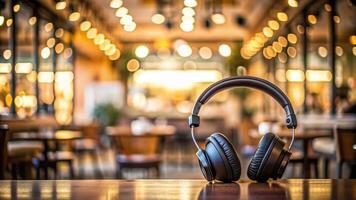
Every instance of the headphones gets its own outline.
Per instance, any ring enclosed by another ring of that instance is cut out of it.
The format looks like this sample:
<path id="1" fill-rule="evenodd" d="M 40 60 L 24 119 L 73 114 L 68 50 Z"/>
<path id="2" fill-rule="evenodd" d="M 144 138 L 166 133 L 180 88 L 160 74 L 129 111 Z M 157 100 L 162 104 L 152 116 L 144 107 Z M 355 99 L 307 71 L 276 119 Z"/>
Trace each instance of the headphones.
<path id="1" fill-rule="evenodd" d="M 201 149 L 194 138 L 194 128 L 199 126 L 200 122 L 199 112 L 202 105 L 206 103 L 212 96 L 221 91 L 233 87 L 246 87 L 260 90 L 272 96 L 283 108 L 286 114 L 286 125 L 288 129 L 292 129 L 292 139 L 288 150 L 284 150 L 285 142 L 274 133 L 268 133 L 263 136 L 249 164 L 247 172 L 248 177 L 252 180 L 260 182 L 264 182 L 271 178 L 276 179 L 282 177 L 291 155 L 290 150 L 294 142 L 295 129 L 297 126 L 297 120 L 290 102 L 287 96 L 275 85 L 270 82 L 260 78 L 248 76 L 240 76 L 223 79 L 209 86 L 198 98 L 193 108 L 192 113 L 188 121 L 191 131 L 191 135 L 194 143 L 198 150 L 196 154 L 198 158 L 200 168 L 206 180 L 210 182 L 214 180 L 225 182 L 237 181 L 240 177 L 241 173 L 241 164 L 234 147 L 224 135 L 220 133 L 214 133 L 206 139 L 205 149 Z"/>

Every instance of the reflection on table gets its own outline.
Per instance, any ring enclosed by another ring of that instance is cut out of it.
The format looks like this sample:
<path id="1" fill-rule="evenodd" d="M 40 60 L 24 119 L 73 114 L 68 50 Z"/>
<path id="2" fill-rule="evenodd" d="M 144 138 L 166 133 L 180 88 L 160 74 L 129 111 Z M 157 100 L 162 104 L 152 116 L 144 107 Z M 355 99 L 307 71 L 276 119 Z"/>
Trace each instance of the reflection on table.
<path id="1" fill-rule="evenodd" d="M 243 180 L 235 183 L 225 184 L 216 183 L 210 184 L 202 180 L 141 180 L 129 181 L 107 180 L 82 180 L 48 181 L 0 181 L 0 199 L 26 199 L 30 198 L 37 199 L 43 198 L 58 199 L 226 199 L 296 199 L 356 199 L 356 180 L 328 180 L 330 179 L 318 180 L 313 179 L 305 180 L 301 179 L 299 180 L 293 179 L 291 180 L 285 180 L 273 181 L 266 183 L 259 183 Z"/>

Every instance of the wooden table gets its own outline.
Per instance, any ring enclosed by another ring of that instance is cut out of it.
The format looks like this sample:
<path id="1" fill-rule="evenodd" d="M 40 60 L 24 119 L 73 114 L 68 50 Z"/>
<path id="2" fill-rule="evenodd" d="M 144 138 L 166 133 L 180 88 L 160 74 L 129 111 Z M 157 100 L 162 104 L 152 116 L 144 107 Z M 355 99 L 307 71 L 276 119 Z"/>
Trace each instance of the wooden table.
<path id="1" fill-rule="evenodd" d="M 148 131 L 144 133 L 140 134 L 133 134 L 133 133 L 130 126 L 121 126 L 111 127 L 107 127 L 107 134 L 110 136 L 117 136 L 130 137 L 149 136 L 157 137 L 158 136 L 169 136 L 174 134 L 176 129 L 174 128 L 176 127 L 168 125 L 166 126 L 154 126 Z"/>
<path id="2" fill-rule="evenodd" d="M 49 159 L 48 156 L 49 151 L 50 153 L 49 145 L 49 141 L 56 141 L 54 142 L 62 141 L 66 141 L 70 140 L 79 139 L 82 137 L 82 133 L 80 131 L 62 130 L 59 130 L 55 131 L 35 132 L 24 132 L 14 133 L 11 138 L 11 140 L 37 140 L 42 141 L 44 149 L 43 148 L 43 152 L 45 167 L 45 179 L 48 179 L 48 175 L 47 164 Z M 56 151 L 57 149 L 57 144 L 56 146 Z"/>
<path id="3" fill-rule="evenodd" d="M 266 183 L 256 183 L 244 180 L 235 183 L 225 184 L 209 184 L 205 181 L 201 180 L 156 180 L 153 179 L 149 180 L 136 180 L 132 181 L 118 180 L 67 180 L 47 181 L 43 180 L 39 181 L 0 181 L 0 199 L 83 199 L 87 200 L 96 199 L 176 199 L 256 199 L 266 200 L 271 199 L 291 199 L 295 200 L 302 199 L 351 199 L 356 199 L 356 180 L 307 179 L 309 180 L 297 179 L 273 181 Z"/>
<path id="4" fill-rule="evenodd" d="M 295 133 L 295 140 L 301 140 L 303 144 L 303 154 L 304 152 L 303 161 L 303 166 L 304 178 L 310 178 L 311 176 L 310 164 L 309 162 L 308 155 L 310 151 L 309 147 L 312 140 L 316 138 L 325 137 L 332 137 L 332 131 L 330 130 L 305 130 L 297 129 Z M 292 135 L 291 130 L 285 130 L 285 129 L 281 131 L 276 133 L 279 137 L 291 139 Z"/>

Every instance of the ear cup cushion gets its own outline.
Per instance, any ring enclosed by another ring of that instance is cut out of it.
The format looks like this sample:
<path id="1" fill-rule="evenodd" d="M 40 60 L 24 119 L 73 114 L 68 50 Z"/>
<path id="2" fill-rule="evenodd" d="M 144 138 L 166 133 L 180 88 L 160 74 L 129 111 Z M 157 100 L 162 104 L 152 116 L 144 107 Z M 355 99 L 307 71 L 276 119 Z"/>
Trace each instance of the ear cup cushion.
<path id="1" fill-rule="evenodd" d="M 219 133 L 214 133 L 211 137 L 217 141 L 222 149 L 228 161 L 231 168 L 232 176 L 232 180 L 235 181 L 239 179 L 241 174 L 241 164 L 236 152 L 233 146 L 225 136 Z"/>
<path id="2" fill-rule="evenodd" d="M 254 155 L 251 160 L 250 164 L 249 164 L 247 172 L 248 177 L 252 180 L 256 180 L 258 178 L 257 175 L 262 163 L 263 158 L 269 155 L 266 155 L 268 149 L 270 145 L 275 137 L 275 135 L 271 133 L 266 133 L 261 140 L 256 150 Z"/>

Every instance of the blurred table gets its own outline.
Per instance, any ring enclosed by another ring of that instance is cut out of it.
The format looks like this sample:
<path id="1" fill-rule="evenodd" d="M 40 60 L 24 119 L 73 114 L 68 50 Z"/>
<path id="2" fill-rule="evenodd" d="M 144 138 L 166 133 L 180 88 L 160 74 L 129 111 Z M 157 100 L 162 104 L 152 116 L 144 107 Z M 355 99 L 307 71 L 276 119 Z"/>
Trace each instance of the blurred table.
<path id="1" fill-rule="evenodd" d="M 13 133 L 11 137 L 11 140 L 35 140 L 42 141 L 43 145 L 43 157 L 45 165 L 45 179 L 48 179 L 48 172 L 46 164 L 49 162 L 48 154 L 50 151 L 48 142 L 51 141 L 57 142 L 61 141 L 65 141 L 79 139 L 82 137 L 82 133 L 80 131 L 64 130 L 60 130 L 54 131 L 48 130 L 50 131 L 32 132 L 25 132 Z M 57 144 L 56 146 L 56 151 L 57 149 Z"/>
<path id="2" fill-rule="evenodd" d="M 303 151 L 304 155 L 303 160 L 303 164 L 304 178 L 310 178 L 311 176 L 309 159 L 308 154 L 309 156 L 310 152 L 309 146 L 311 145 L 311 141 L 316 138 L 325 137 L 332 137 L 332 130 L 319 130 L 311 129 L 313 130 L 304 129 L 306 130 L 298 129 L 297 129 L 295 133 L 295 140 L 301 140 L 303 144 Z M 279 137 L 286 138 L 290 140 L 292 136 L 292 131 L 287 129 L 284 129 L 276 133 Z"/>
<path id="3" fill-rule="evenodd" d="M 130 126 L 126 125 L 122 126 L 110 127 L 107 127 L 107 134 L 110 136 L 114 136 L 131 137 L 135 137 L 146 136 L 144 137 L 151 136 L 155 137 L 160 136 L 169 136 L 174 134 L 176 129 L 175 128 L 174 126 L 167 125 L 161 126 L 163 125 L 158 126 L 154 126 L 149 130 L 140 134 L 134 134 Z"/>
<path id="4" fill-rule="evenodd" d="M 65 180 L 47 181 L 43 180 L 39 181 L 0 181 L 0 199 L 84 199 L 88 200 L 95 199 L 225 199 L 233 199 L 296 199 L 356 199 L 356 180 L 304 179 L 299 179 L 272 181 L 267 183 L 256 183 L 245 180 L 241 180 L 235 183 L 223 184 L 218 183 L 214 184 L 209 184 L 203 180 L 186 180 L 178 179 L 174 180 L 153 179 L 149 180 Z"/>

